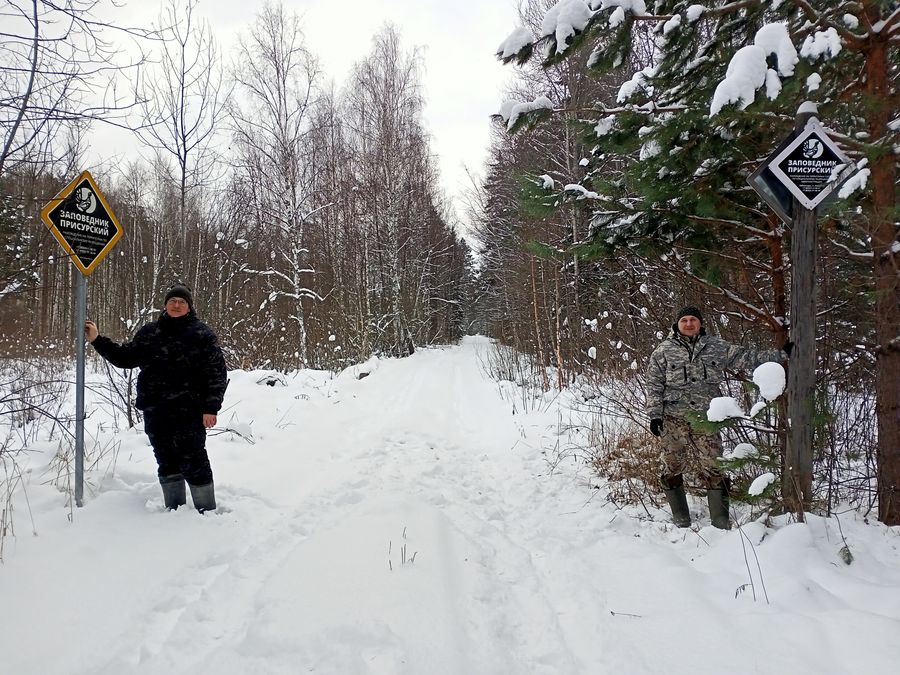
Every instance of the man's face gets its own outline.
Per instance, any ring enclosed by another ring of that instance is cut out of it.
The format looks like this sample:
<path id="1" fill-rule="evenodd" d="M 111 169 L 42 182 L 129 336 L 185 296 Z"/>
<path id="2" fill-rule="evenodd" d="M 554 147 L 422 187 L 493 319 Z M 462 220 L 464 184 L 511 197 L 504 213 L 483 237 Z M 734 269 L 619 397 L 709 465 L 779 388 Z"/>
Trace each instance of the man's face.
<path id="1" fill-rule="evenodd" d="M 180 317 L 186 315 L 190 309 L 187 301 L 179 297 L 172 297 L 165 303 L 165 310 L 168 315 L 174 318 Z"/>
<path id="2" fill-rule="evenodd" d="M 701 328 L 701 323 L 698 318 L 690 315 L 682 317 L 678 320 L 678 329 L 680 333 L 686 336 L 691 337 L 698 335 Z"/>

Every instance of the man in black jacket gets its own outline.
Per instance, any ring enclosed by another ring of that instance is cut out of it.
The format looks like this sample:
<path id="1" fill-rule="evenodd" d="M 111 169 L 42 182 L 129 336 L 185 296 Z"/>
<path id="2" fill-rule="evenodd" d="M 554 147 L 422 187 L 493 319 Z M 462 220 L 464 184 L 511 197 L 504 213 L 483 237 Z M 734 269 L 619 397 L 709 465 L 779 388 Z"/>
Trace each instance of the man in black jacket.
<path id="1" fill-rule="evenodd" d="M 215 426 L 227 384 L 227 373 L 223 355 L 214 332 L 196 317 L 190 290 L 177 283 L 165 295 L 165 307 L 157 321 L 144 325 L 129 343 L 119 344 L 101 335 L 93 321 L 85 322 L 85 337 L 103 358 L 119 368 L 140 368 L 137 384 L 136 407 L 144 412 L 144 427 L 153 448 L 166 507 L 173 510 L 186 503 L 185 480 L 190 487 L 194 506 L 201 512 L 216 509 L 213 477 L 205 446 L 206 429 Z"/>

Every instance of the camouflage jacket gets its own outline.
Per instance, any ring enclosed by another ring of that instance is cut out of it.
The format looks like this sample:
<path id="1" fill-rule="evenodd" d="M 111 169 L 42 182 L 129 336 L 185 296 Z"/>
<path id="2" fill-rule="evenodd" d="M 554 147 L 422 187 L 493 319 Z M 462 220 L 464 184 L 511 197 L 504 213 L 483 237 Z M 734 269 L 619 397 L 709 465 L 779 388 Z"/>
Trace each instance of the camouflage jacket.
<path id="1" fill-rule="evenodd" d="M 782 362 L 787 356 L 780 350 L 760 351 L 727 342 L 720 338 L 703 334 L 692 340 L 673 331 L 652 353 L 646 375 L 647 399 L 646 409 L 650 419 L 661 418 L 665 415 L 684 417 L 685 413 L 692 410 L 705 412 L 712 398 L 722 395 L 721 386 L 726 371 L 751 370 L 768 361 Z"/>

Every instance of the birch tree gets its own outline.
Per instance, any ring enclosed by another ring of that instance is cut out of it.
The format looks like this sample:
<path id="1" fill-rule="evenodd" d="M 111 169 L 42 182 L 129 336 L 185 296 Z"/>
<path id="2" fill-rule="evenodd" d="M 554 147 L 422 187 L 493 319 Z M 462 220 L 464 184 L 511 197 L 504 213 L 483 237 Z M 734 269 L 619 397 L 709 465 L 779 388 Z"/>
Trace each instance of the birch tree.
<path id="1" fill-rule="evenodd" d="M 270 290 L 266 303 L 287 303 L 289 317 L 297 332 L 298 365 L 303 366 L 308 363 L 308 343 L 304 301 L 321 301 L 322 297 L 314 288 L 314 269 L 309 266 L 305 237 L 309 219 L 312 215 L 310 192 L 312 178 L 303 150 L 310 130 L 310 116 L 320 72 L 317 61 L 305 46 L 299 18 L 287 12 L 283 5 L 266 5 L 258 15 L 249 36 L 241 39 L 233 74 L 236 90 L 230 108 L 238 171 L 249 186 L 246 194 L 252 194 L 258 215 L 256 235 L 272 243 L 270 263 L 266 268 L 246 268 L 244 272 L 264 278 Z"/>
<path id="2" fill-rule="evenodd" d="M 195 226 L 197 218 L 189 218 L 189 207 L 196 214 L 203 207 L 199 203 L 202 190 L 211 186 L 222 173 L 221 157 L 215 146 L 216 134 L 223 121 L 223 113 L 228 94 L 217 46 L 208 24 L 197 16 L 197 0 L 180 3 L 170 0 L 160 16 L 160 24 L 164 26 L 158 62 L 151 68 L 146 68 L 137 88 L 143 122 L 138 131 L 143 143 L 157 153 L 165 163 L 174 162 L 173 180 L 178 193 L 177 232 L 179 278 L 195 287 L 200 278 L 203 256 L 199 241 L 203 233 Z"/>
<path id="3" fill-rule="evenodd" d="M 368 231 L 364 246 L 365 265 L 369 275 L 368 283 L 375 296 L 386 300 L 385 310 L 380 312 L 370 306 L 368 319 L 371 329 L 380 334 L 387 329 L 390 336 L 385 344 L 390 352 L 398 356 L 410 354 L 415 349 L 409 327 L 409 318 L 401 293 L 404 284 L 403 251 L 409 235 L 408 210 L 417 184 L 416 173 L 424 168 L 422 153 L 422 132 L 419 118 L 422 106 L 418 55 L 403 52 L 397 31 L 389 26 L 375 37 L 371 54 L 355 68 L 349 84 L 348 97 L 349 124 L 355 149 L 360 189 L 369 206 L 365 215 Z"/>

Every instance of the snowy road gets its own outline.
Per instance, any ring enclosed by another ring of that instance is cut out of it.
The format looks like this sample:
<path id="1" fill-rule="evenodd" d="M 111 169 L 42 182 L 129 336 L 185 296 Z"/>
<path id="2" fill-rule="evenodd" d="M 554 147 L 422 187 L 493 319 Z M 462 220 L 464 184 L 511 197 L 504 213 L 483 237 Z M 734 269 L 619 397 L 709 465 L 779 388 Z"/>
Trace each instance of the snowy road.
<path id="1" fill-rule="evenodd" d="M 614 508 L 590 490 L 574 461 L 565 461 L 550 474 L 546 457 L 559 441 L 558 409 L 517 415 L 479 366 L 488 341 L 471 337 L 455 348 L 422 350 L 409 359 L 381 361 L 366 379 L 302 373 L 282 386 L 261 386 L 258 373 L 234 373 L 219 424 L 252 428 L 253 445 L 229 433 L 213 436 L 209 444 L 222 513 L 202 517 L 190 510 L 163 513 L 149 447 L 140 433 L 123 431 L 116 470 L 69 525 L 59 492 L 41 483 L 46 456 L 35 453 L 28 491 L 39 537 L 31 537 L 24 502 L 17 504 L 17 537 L 8 542 L 0 578 L 0 672 L 18 675 L 162 673 L 493 674 L 793 673 L 892 672 L 900 658 L 900 532 L 844 517 L 842 525 L 858 561 L 848 568 L 835 556 L 841 542 L 833 520 L 768 529 L 754 522 L 743 529 L 756 548 L 771 605 L 735 591 L 749 580 L 739 532 L 672 532 L 659 511 L 654 522 Z"/>

